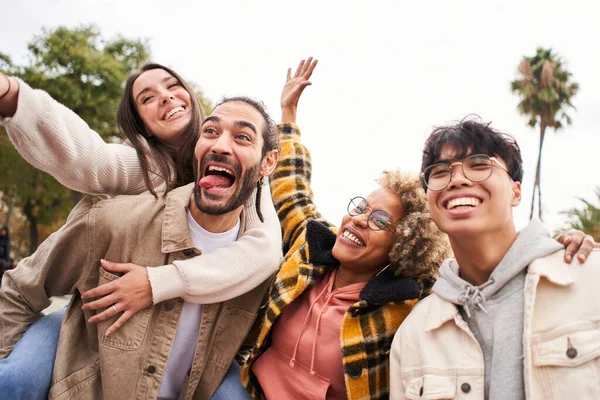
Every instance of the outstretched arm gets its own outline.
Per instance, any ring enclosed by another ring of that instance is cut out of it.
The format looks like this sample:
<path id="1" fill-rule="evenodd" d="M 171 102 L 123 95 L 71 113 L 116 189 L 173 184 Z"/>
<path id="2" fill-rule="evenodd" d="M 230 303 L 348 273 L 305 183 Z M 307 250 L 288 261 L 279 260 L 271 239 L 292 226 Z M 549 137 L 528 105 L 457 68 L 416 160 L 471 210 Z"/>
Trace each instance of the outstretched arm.
<path id="1" fill-rule="evenodd" d="M 284 255 L 295 249 L 294 244 L 304 231 L 308 221 L 316 219 L 323 220 L 314 203 L 311 182 L 312 169 L 310 151 L 300 142 L 300 130 L 295 123 L 298 102 L 304 89 L 311 84 L 309 80 L 318 61 L 310 58 L 306 61 L 302 60 L 293 76 L 288 69 L 287 79 L 281 96 L 282 122 L 278 127 L 280 136 L 280 158 L 271 181 L 271 189 L 275 206 L 282 227 L 283 237 L 283 249 Z"/>
<path id="2" fill-rule="evenodd" d="M 74 190 L 86 193 L 129 194 L 141 193 L 147 190 L 137 154 L 133 147 L 121 144 L 108 144 L 75 113 L 55 100 L 44 91 L 33 89 L 24 82 L 0 73 L 0 95 L 7 93 L 0 100 L 0 123 L 5 126 L 10 139 L 23 158 L 33 166 L 51 175 L 64 185 Z M 152 186 L 157 187 L 162 184 L 162 179 L 151 174 Z M 10 92 L 6 91 L 10 81 Z"/>
<path id="3" fill-rule="evenodd" d="M 86 292 L 82 295 L 82 299 L 102 298 L 85 304 L 84 309 L 99 310 L 114 304 L 123 315 L 107 330 L 107 334 L 112 333 L 137 312 L 152 304 L 178 297 L 193 303 L 204 304 L 223 302 L 239 296 L 255 288 L 275 273 L 280 265 L 281 257 L 281 230 L 269 191 L 265 185 L 261 193 L 261 205 L 264 223 L 260 221 L 255 208 L 256 190 L 245 205 L 243 213 L 247 229 L 237 241 L 215 251 L 186 260 L 177 261 L 169 265 L 148 268 L 133 264 L 120 264 L 103 261 L 102 265 L 107 271 L 126 274 L 116 280 Z M 99 322 L 115 315 L 109 310 L 93 316 L 90 322 Z"/>
<path id="4" fill-rule="evenodd" d="M 69 294 L 87 277 L 90 269 L 95 263 L 88 260 L 89 252 L 81 250 L 90 248 L 88 227 L 89 211 L 93 203 L 91 199 L 87 198 L 77 204 L 71 213 L 65 225 L 46 239 L 38 248 L 35 253 L 19 262 L 18 267 L 5 273 L 0 290 L 0 359 L 7 357 L 12 351 L 14 346 L 29 326 L 42 316 L 41 312 L 51 304 L 50 297 Z"/>

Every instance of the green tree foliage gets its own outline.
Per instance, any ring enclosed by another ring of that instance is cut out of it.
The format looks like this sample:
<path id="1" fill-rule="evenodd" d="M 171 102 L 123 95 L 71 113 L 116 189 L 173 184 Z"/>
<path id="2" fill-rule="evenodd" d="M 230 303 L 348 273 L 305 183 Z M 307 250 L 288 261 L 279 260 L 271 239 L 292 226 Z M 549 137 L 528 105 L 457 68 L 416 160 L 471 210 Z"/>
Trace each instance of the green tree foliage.
<path id="1" fill-rule="evenodd" d="M 596 188 L 596 195 L 598 203 L 598 206 L 597 206 L 582 198 L 578 198 L 583 204 L 582 208 L 575 207 L 562 213 L 563 214 L 569 216 L 568 228 L 578 229 L 594 237 L 595 241 L 600 241 L 600 186 Z"/>
<path id="2" fill-rule="evenodd" d="M 28 45 L 30 63 L 20 66 L 14 65 L 8 56 L 0 54 L 0 69 L 11 75 L 21 77 L 33 87 L 45 90 L 55 99 L 74 111 L 105 139 L 116 136 L 115 117 L 125 81 L 129 74 L 140 67 L 149 57 L 149 46 L 145 40 L 129 40 L 121 37 L 111 40 L 104 40 L 97 29 L 91 25 L 72 29 L 62 27 L 52 30 L 45 30 Z M 34 251 L 39 243 L 38 231 L 39 225 L 49 225 L 58 220 L 62 221 L 73 204 L 73 194 L 48 175 L 33 168 L 21 158 L 2 131 L 0 135 L 0 191 L 14 195 L 16 205 L 26 216 L 30 226 L 29 232 L 30 252 Z"/>
<path id="3" fill-rule="evenodd" d="M 532 198 L 530 218 L 533 218 L 536 193 L 538 200 L 538 216 L 542 218 L 542 207 L 540 177 L 543 144 L 547 128 L 553 128 L 555 131 L 563 127 L 562 120 L 567 124 L 571 124 L 571 119 L 566 112 L 566 108 L 574 108 L 571 101 L 576 94 L 579 88 L 578 84 L 571 81 L 572 74 L 566 70 L 564 60 L 550 49 L 538 48 L 534 57 L 523 57 L 518 68 L 518 79 L 511 82 L 511 90 L 521 98 L 518 107 L 519 112 L 528 118 L 528 125 L 532 127 L 539 126 L 539 143 L 538 158 Z"/>

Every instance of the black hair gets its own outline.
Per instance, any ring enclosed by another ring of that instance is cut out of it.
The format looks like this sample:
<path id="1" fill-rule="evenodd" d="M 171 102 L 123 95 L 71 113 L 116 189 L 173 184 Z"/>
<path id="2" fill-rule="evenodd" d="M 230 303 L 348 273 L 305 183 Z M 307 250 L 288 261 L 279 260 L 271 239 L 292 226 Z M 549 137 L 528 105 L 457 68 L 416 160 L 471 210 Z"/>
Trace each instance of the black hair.
<path id="1" fill-rule="evenodd" d="M 523 178 L 523 165 L 520 149 L 514 137 L 509 134 L 500 132 L 492 128 L 489 123 L 484 123 L 478 116 L 467 116 L 462 120 L 450 125 L 436 127 L 426 141 L 423 152 L 421 169 L 421 173 L 429 166 L 439 161 L 444 148 L 449 147 L 455 152 L 454 158 L 462 159 L 471 154 L 484 154 L 501 158 L 506 164 L 510 175 L 513 181 L 521 182 Z M 423 189 L 427 192 L 427 186 L 422 182 Z"/>
<path id="2" fill-rule="evenodd" d="M 275 122 L 273 120 L 268 113 L 264 104 L 260 101 L 244 96 L 235 96 L 233 97 L 224 97 L 215 107 L 215 109 L 224 103 L 233 102 L 243 102 L 253 107 L 263 116 L 265 123 L 265 130 L 262 132 L 263 138 L 262 158 L 271 150 L 278 150 L 279 144 L 279 139 Z"/>

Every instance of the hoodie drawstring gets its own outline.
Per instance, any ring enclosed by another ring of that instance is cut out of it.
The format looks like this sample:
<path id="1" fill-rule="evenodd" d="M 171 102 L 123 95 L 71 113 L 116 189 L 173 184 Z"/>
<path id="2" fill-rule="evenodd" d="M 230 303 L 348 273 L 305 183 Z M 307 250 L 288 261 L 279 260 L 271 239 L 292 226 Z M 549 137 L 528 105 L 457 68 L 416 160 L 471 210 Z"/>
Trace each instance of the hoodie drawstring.
<path id="1" fill-rule="evenodd" d="M 307 323 L 311 315 L 312 310 L 314 306 L 318 301 L 323 294 L 330 288 L 328 283 L 319 295 L 318 295 L 312 303 L 309 309 L 304 321 L 297 340 L 292 357 L 289 363 L 290 367 L 294 368 L 295 362 L 296 357 L 301 338 Z M 311 365 L 311 375 L 314 375 L 313 371 Z M 313 357 L 314 355 L 314 343 L 313 345 Z M 316 337 L 315 340 L 316 342 Z"/>
<path id="2" fill-rule="evenodd" d="M 318 317 L 315 330 L 315 334 L 311 356 L 311 360 L 310 373 L 311 375 L 315 375 L 314 367 L 317 339 L 321 318 L 326 309 L 327 306 L 329 302 L 333 297 L 334 296 L 329 296 L 326 301 Z"/>
<path id="3" fill-rule="evenodd" d="M 491 279 L 479 286 L 475 286 L 467 284 L 462 292 L 460 292 L 457 298 L 458 302 L 464 307 L 467 317 L 470 318 L 471 316 L 469 304 L 473 305 L 477 307 L 486 314 L 488 314 L 482 303 L 486 302 L 486 298 L 482 291 L 483 289 L 490 285 L 494 283 L 494 279 L 492 277 Z"/>

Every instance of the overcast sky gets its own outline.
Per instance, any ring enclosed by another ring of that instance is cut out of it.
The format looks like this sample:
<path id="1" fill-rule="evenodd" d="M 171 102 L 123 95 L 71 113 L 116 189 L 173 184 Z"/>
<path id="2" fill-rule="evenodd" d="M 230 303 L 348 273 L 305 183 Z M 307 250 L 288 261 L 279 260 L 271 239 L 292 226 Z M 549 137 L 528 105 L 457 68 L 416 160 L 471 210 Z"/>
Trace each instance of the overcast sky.
<path id="1" fill-rule="evenodd" d="M 568 1 L 457 1 L 437 0 L 417 2 L 399 1 L 271 1 L 37 0 L 1 1 L 0 51 L 9 54 L 15 63 L 24 63 L 27 43 L 44 28 L 95 23 L 105 37 L 149 38 L 154 61 L 169 65 L 188 80 L 198 83 L 213 102 L 225 95 L 247 94 L 264 101 L 275 119 L 280 119 L 279 98 L 287 67 L 295 67 L 300 59 L 313 55 L 320 60 L 311 82 L 301 99 L 298 122 L 313 157 L 313 190 L 322 214 L 339 224 L 350 196 L 366 195 L 376 187 L 374 180 L 382 170 L 396 168 L 418 172 L 423 141 L 434 126 L 460 119 L 468 114 L 477 114 L 497 128 L 515 135 L 521 147 L 525 164 L 522 204 L 515 211 L 518 228 L 526 224 L 537 156 L 538 135 L 515 110 L 519 99 L 510 93 L 509 84 L 516 76 L 517 65 L 523 55 L 533 55 L 537 46 L 551 47 L 563 56 L 581 89 L 573 101 L 578 111 L 570 111 L 574 124 L 556 134 L 550 130 L 545 141 L 542 180 L 545 220 L 551 229 L 562 227 L 565 218 L 558 213 L 577 204 L 577 196 L 592 200 L 595 186 L 600 184 L 597 164 L 600 153 L 599 113 L 600 109 L 600 84 L 598 44 L 600 40 L 599 10 L 596 2 L 576 0 Z"/>

